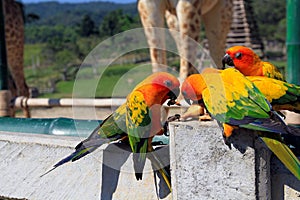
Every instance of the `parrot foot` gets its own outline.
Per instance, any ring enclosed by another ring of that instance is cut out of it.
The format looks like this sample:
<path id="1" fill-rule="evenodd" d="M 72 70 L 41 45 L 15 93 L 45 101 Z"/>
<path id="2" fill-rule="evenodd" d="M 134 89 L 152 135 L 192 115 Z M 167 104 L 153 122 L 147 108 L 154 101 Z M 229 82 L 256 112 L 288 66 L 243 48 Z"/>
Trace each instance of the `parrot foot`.
<path id="1" fill-rule="evenodd" d="M 182 116 L 182 119 L 193 118 L 197 118 L 202 115 L 204 114 L 204 109 L 201 105 L 197 104 L 192 104 Z"/>
<path id="2" fill-rule="evenodd" d="M 230 150 L 232 149 L 231 144 L 229 141 L 229 137 L 228 139 L 225 135 L 223 135 L 223 139 L 226 146 L 227 145 Z"/>
<path id="3" fill-rule="evenodd" d="M 168 125 L 169 123 L 177 120 L 179 121 L 181 117 L 179 114 L 175 114 L 175 115 L 168 117 L 167 121 L 164 123 L 163 128 L 163 133 L 165 136 L 169 136 L 168 129 Z"/>
<path id="4" fill-rule="evenodd" d="M 213 120 L 209 114 L 207 113 L 203 114 L 205 115 L 199 116 L 199 121 L 212 121 Z"/>

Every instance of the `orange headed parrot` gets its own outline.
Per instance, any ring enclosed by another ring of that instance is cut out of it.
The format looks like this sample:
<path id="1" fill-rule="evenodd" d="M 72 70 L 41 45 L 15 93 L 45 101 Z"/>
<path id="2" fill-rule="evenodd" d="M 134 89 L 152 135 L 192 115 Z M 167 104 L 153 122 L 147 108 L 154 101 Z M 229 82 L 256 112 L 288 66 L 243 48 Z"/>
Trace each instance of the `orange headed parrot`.
<path id="1" fill-rule="evenodd" d="M 103 144 L 121 140 L 129 139 L 130 146 L 134 154 L 133 157 L 136 179 L 141 180 L 147 152 L 152 152 L 151 154 L 147 155 L 162 175 L 169 188 L 171 188 L 169 175 L 163 168 L 163 166 L 158 156 L 153 152 L 152 144 L 151 144 L 153 137 L 157 134 L 161 134 L 165 131 L 161 124 L 161 106 L 168 98 L 170 100 L 167 105 L 174 104 L 179 92 L 179 88 L 180 84 L 177 78 L 170 74 L 165 72 L 159 72 L 151 75 L 137 85 L 131 93 L 127 97 L 126 102 L 122 105 L 113 113 L 102 122 L 92 133 L 88 138 L 78 144 L 75 148 L 75 152 L 55 164 L 49 172 L 63 164 L 70 161 L 75 161 L 92 152 Z"/>
<path id="2" fill-rule="evenodd" d="M 284 80 L 283 76 L 277 68 L 272 64 L 268 62 L 262 61 L 259 57 L 252 49 L 242 46 L 234 46 L 226 50 L 226 53 L 222 60 L 223 66 L 224 69 L 226 64 L 230 66 L 233 66 L 246 76 L 263 76 L 272 78 L 280 80 Z"/>
<path id="3" fill-rule="evenodd" d="M 282 110 L 286 110 L 293 111 L 300 114 L 300 86 L 299 86 L 281 81 L 273 80 L 274 79 L 283 80 L 283 76 L 280 73 L 275 66 L 268 62 L 261 61 L 258 55 L 254 53 L 251 49 L 241 46 L 235 46 L 228 49 L 223 59 L 223 68 L 227 64 L 233 66 L 237 69 L 243 74 L 256 85 L 259 89 L 266 97 L 276 111 Z"/>
<path id="4" fill-rule="evenodd" d="M 189 100 L 197 101 L 203 104 L 207 110 L 217 121 L 223 125 L 225 139 L 231 136 L 233 129 L 240 127 L 260 131 L 265 131 L 259 133 L 260 137 L 265 143 L 292 173 L 300 180 L 300 162 L 290 149 L 284 142 L 281 135 L 299 134 L 299 130 L 297 129 L 293 130 L 288 127 L 281 118 L 276 111 L 273 111 L 269 103 L 257 87 L 237 70 L 233 68 L 229 68 L 224 70 L 208 69 L 201 74 L 194 74 L 188 77 L 184 82 L 181 89 L 184 98 L 189 102 Z M 298 131 L 297 134 L 293 131 Z"/>

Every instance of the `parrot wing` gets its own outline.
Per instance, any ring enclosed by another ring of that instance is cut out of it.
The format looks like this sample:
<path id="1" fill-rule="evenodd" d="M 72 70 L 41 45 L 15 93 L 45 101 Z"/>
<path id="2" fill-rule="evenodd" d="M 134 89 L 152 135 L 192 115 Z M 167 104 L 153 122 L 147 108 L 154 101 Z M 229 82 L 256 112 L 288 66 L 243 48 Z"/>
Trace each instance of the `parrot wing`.
<path id="1" fill-rule="evenodd" d="M 258 76 L 248 76 L 247 78 L 256 85 L 259 89 L 265 96 L 272 105 L 274 110 L 288 110 L 300 113 L 300 86 L 299 86 L 282 81 L 281 81 L 274 79 Z"/>
<path id="2" fill-rule="evenodd" d="M 254 84 L 250 81 L 237 70 L 230 68 L 217 73 L 213 73 L 203 74 L 203 77 L 206 83 L 207 87 L 202 93 L 204 102 L 206 107 L 211 114 L 218 120 L 223 123 L 226 123 L 234 125 L 248 124 L 258 119 L 262 119 L 269 118 L 269 113 L 271 109 L 270 105 L 263 95 Z"/>
<path id="3" fill-rule="evenodd" d="M 79 159 L 92 152 L 102 145 L 114 141 L 127 137 L 126 130 L 124 132 L 125 127 L 125 118 L 126 108 L 125 104 L 121 105 L 114 113 L 109 116 L 96 128 L 94 130 L 89 137 L 85 140 L 79 143 L 75 148 L 75 152 L 66 157 L 55 164 L 52 169 L 40 176 L 44 176 L 58 167 L 70 161 L 74 162 Z"/>
<path id="4" fill-rule="evenodd" d="M 206 83 L 207 87 L 202 94 L 205 105 L 208 111 L 220 122 L 235 126 L 256 130 L 287 134 L 295 134 L 289 130 L 284 122 L 277 112 L 273 111 L 270 104 L 265 97 L 257 87 L 237 70 L 232 68 L 230 68 L 216 73 L 206 73 L 202 75 Z"/>

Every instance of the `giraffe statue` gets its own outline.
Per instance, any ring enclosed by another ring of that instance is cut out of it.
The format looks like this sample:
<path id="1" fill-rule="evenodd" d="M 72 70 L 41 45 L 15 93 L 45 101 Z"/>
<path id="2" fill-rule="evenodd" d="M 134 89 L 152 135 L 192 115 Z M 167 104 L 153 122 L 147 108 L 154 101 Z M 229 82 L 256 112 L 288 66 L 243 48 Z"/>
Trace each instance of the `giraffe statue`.
<path id="1" fill-rule="evenodd" d="M 195 52 L 197 47 L 189 42 L 190 38 L 191 38 L 199 43 L 199 37 L 201 20 L 203 20 L 206 36 L 208 40 L 210 55 L 218 67 L 221 67 L 221 60 L 226 47 L 226 38 L 231 26 L 232 16 L 233 0 L 164 0 L 158 1 L 142 0 L 138 0 L 138 9 L 142 24 L 144 28 L 150 50 L 150 54 L 153 72 L 165 70 L 166 62 L 166 54 L 164 50 L 156 48 L 158 43 L 161 45 L 164 41 L 164 36 L 155 32 L 150 28 L 155 27 L 163 28 L 166 20 L 169 29 L 179 31 L 179 36 L 175 37 L 176 44 L 181 57 L 180 62 L 180 72 L 179 77 L 182 81 L 189 75 L 193 73 L 198 73 L 193 64 L 196 58 Z"/>
<path id="2" fill-rule="evenodd" d="M 11 91 L 13 98 L 19 96 L 29 97 L 29 89 L 26 83 L 24 75 L 24 68 L 23 70 L 24 63 L 23 59 L 24 49 L 24 14 L 22 5 L 14 0 L 3 0 L 4 6 L 5 28 L 5 34 L 8 66 L 11 76 L 9 80 L 9 88 Z M 23 108 L 23 112 L 25 117 L 30 117 L 30 113 L 28 108 Z"/>

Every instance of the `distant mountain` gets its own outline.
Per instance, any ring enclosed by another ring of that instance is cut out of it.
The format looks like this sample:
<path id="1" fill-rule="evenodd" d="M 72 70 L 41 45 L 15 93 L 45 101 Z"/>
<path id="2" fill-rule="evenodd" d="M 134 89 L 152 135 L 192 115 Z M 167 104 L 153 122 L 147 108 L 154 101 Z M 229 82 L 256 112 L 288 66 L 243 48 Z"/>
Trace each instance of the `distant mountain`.
<path id="1" fill-rule="evenodd" d="M 117 9 L 122 9 L 124 14 L 125 13 L 133 16 L 137 15 L 137 7 L 136 3 L 122 4 L 113 3 L 109 2 L 99 2 L 77 3 L 69 3 L 47 2 L 43 2 L 39 3 L 29 3 L 25 4 L 25 14 L 33 13 L 39 16 L 41 18 L 32 24 L 37 25 L 58 25 L 71 26 L 79 23 L 84 15 L 88 14 L 92 19 L 97 27 L 100 24 L 104 16 L 110 12 Z"/>

